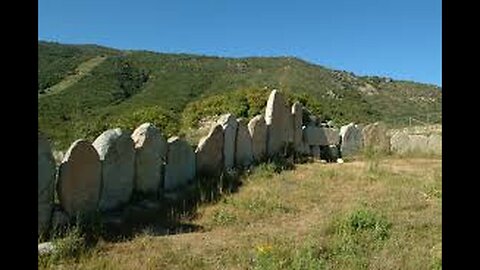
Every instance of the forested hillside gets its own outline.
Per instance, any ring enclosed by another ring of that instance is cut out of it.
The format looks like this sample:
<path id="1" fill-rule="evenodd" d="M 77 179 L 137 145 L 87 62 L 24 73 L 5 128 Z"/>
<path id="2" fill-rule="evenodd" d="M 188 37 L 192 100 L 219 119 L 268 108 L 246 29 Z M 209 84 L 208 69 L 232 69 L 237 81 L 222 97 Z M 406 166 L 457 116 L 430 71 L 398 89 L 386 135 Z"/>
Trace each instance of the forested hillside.
<path id="1" fill-rule="evenodd" d="M 333 119 L 338 125 L 354 121 L 364 123 L 381 120 L 393 125 L 405 124 L 405 117 L 424 119 L 428 114 L 430 122 L 441 122 L 441 89 L 436 86 L 378 77 L 361 77 L 345 71 L 339 71 L 312 64 L 297 58 L 283 57 L 227 58 L 182 54 L 168 54 L 145 51 L 124 51 L 92 45 L 68 45 L 39 41 L 38 104 L 39 130 L 47 135 L 54 143 L 54 148 L 64 150 L 76 139 L 83 138 L 92 140 L 106 129 L 114 127 L 133 129 L 143 122 L 152 122 L 163 130 L 166 136 L 185 132 L 191 127 L 196 127 L 202 118 L 226 112 L 234 112 L 237 116 L 250 117 L 261 112 L 266 103 L 269 91 L 275 88 L 285 93 L 291 102 L 299 100 L 314 113 L 325 119 Z M 74 83 L 62 90 L 49 93 L 49 89 L 60 83 L 70 75 L 80 72 L 78 66 L 96 57 L 105 58 Z"/>

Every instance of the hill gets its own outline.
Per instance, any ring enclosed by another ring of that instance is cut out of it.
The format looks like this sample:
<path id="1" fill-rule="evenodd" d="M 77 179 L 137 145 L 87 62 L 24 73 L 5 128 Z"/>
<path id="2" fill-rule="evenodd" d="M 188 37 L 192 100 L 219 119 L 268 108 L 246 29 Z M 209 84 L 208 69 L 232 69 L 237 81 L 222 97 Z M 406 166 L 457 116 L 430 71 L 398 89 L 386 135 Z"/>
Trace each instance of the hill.
<path id="1" fill-rule="evenodd" d="M 185 54 L 168 54 L 145 51 L 124 51 L 93 45 L 68 45 L 39 41 L 39 80 L 38 85 L 39 101 L 38 105 L 39 129 L 53 141 L 55 149 L 64 149 L 77 138 L 93 139 L 108 128 L 119 127 L 132 129 L 146 121 L 152 122 L 162 129 L 166 135 L 186 133 L 188 128 L 196 127 L 203 118 L 225 112 L 235 112 L 237 116 L 250 117 L 260 112 L 265 106 L 269 91 L 275 88 L 280 89 L 292 101 L 298 100 L 305 104 L 312 112 L 326 119 L 332 119 L 340 125 L 353 121 L 365 123 L 382 120 L 393 126 L 402 125 L 399 121 L 408 116 L 424 119 L 428 114 L 430 122 L 441 122 L 441 90 L 436 86 L 405 81 L 397 81 L 389 78 L 357 76 L 349 72 L 333 70 L 292 57 L 270 57 L 226 58 Z M 68 79 L 78 71 L 81 64 L 99 57 L 103 58 L 78 79 L 65 84 Z M 63 82 L 65 86 L 62 90 L 49 93 L 49 89 Z"/>

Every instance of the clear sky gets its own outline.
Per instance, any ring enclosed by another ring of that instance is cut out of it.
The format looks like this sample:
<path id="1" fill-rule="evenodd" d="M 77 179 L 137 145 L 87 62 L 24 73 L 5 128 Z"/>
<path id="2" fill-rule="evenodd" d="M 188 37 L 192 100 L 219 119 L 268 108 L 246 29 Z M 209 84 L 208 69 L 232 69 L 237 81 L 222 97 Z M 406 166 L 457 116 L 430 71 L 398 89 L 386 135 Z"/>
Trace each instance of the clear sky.
<path id="1" fill-rule="evenodd" d="M 298 0 L 294 1 L 272 0 L 141 0 L 134 1 L 114 0 L 85 0 L 77 1 L 55 0 L 38 0 L 38 39 L 43 40 L 79 44 L 89 43 L 124 49 L 144 49 L 158 52 L 185 53 L 234 57 L 257 56 L 295 56 L 310 62 L 331 68 L 350 71 L 358 75 L 375 75 L 434 84 L 441 86 L 442 68 L 442 14 L 441 0 Z"/>

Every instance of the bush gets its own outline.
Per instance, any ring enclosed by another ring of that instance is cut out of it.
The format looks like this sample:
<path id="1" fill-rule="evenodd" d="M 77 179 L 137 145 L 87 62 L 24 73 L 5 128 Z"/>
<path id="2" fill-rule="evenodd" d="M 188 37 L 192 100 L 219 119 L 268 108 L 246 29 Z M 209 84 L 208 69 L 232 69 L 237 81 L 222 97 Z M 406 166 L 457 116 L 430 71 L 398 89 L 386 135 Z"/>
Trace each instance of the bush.
<path id="1" fill-rule="evenodd" d="M 122 90 L 120 99 L 125 99 L 130 97 L 138 92 L 141 88 L 143 84 L 147 82 L 149 75 L 148 71 L 140 69 L 127 60 L 123 57 L 114 58 L 114 65 L 113 63 L 115 77 L 117 82 L 118 87 Z"/>

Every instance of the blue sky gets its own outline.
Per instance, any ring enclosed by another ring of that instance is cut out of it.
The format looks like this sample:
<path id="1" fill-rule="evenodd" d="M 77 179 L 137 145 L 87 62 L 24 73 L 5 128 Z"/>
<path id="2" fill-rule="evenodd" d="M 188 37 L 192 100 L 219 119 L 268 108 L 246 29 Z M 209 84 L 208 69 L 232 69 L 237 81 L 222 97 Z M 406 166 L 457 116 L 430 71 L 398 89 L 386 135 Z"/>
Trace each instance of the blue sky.
<path id="1" fill-rule="evenodd" d="M 310 62 L 332 68 L 350 71 L 358 75 L 375 75 L 434 84 L 441 86 L 442 42 L 441 0 L 332 0 L 328 1 L 236 0 L 173 0 L 169 1 L 139 0 L 135 1 L 91 0 L 74 1 L 56 0 L 38 0 L 38 39 L 66 43 L 97 44 L 122 49 L 142 49 L 160 52 L 177 53 L 188 53 L 234 57 L 257 56 L 295 56 Z"/>

